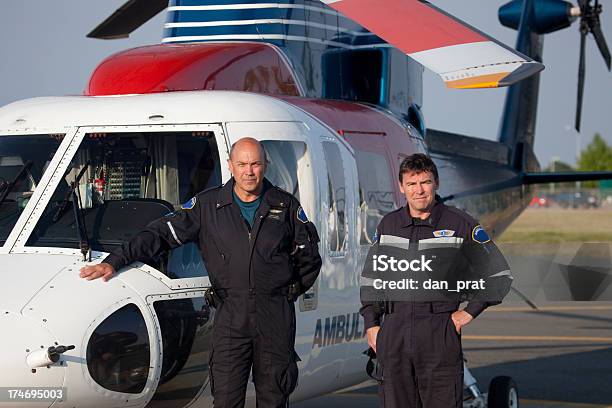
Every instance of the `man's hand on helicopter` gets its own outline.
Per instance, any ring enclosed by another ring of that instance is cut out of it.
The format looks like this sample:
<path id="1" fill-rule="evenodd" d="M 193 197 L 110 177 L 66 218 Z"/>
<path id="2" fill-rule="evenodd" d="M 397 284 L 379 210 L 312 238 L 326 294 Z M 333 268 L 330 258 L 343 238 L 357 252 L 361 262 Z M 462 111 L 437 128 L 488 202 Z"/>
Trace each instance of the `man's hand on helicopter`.
<path id="1" fill-rule="evenodd" d="M 101 277 L 104 282 L 106 282 L 112 277 L 115 272 L 114 268 L 110 264 L 106 263 L 102 263 L 95 265 L 91 265 L 80 268 L 80 277 L 89 280 L 93 280 Z"/>

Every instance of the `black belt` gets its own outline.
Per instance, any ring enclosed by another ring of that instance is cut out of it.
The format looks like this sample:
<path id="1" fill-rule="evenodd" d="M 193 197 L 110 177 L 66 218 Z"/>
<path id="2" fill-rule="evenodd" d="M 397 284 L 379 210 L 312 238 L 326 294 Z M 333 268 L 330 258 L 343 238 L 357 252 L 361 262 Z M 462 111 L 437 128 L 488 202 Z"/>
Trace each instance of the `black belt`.
<path id="1" fill-rule="evenodd" d="M 283 287 L 267 291 L 257 290 L 254 288 L 245 289 L 247 288 L 236 289 L 213 288 L 213 291 L 223 300 L 229 296 L 238 295 L 236 296 L 245 295 L 252 295 L 271 296 L 269 297 L 278 296 L 285 296 L 289 295 L 290 291 L 290 287 Z"/>
<path id="2" fill-rule="evenodd" d="M 389 314 L 401 312 L 401 311 L 411 313 L 418 315 L 424 315 L 437 314 L 446 312 L 451 313 L 457 310 L 456 308 L 448 308 L 443 306 L 442 309 L 437 308 L 434 306 L 434 302 L 406 302 L 382 301 L 379 307 L 385 314 Z"/>
<path id="3" fill-rule="evenodd" d="M 300 284 L 296 282 L 288 286 L 274 289 L 270 291 L 256 291 L 255 288 L 230 289 L 213 287 L 209 288 L 205 291 L 205 296 L 210 306 L 217 308 L 228 296 L 243 296 L 247 295 L 254 296 L 264 296 L 271 297 L 282 296 L 293 302 L 297 299 L 301 292 L 301 288 Z"/>
<path id="4" fill-rule="evenodd" d="M 391 314 L 395 312 L 395 303 L 396 302 L 379 300 L 379 301 L 374 302 L 373 306 L 374 308 L 375 313 L 378 315 L 387 314 L 385 315 Z"/>

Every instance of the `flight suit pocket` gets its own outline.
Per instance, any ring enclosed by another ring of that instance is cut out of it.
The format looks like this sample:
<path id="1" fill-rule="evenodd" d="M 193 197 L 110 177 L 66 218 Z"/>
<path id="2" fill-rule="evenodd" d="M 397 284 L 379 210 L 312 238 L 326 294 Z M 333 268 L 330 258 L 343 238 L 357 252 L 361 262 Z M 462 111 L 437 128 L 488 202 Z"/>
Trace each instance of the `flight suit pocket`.
<path id="1" fill-rule="evenodd" d="M 447 328 L 448 335 L 450 336 L 449 345 L 453 353 L 449 354 L 450 360 L 454 360 L 452 357 L 456 355 L 458 356 L 462 356 L 461 337 L 461 333 L 457 332 L 456 328 L 451 316 L 449 315 L 448 319 Z M 458 357 L 461 358 L 463 357 Z"/>
<path id="2" fill-rule="evenodd" d="M 457 332 L 454 321 L 453 322 L 452 315 L 449 315 L 448 320 L 449 330 L 456 336 L 454 337 L 459 336 L 459 332 Z"/>
<path id="3" fill-rule="evenodd" d="M 445 378 L 444 383 L 438 385 L 432 393 L 431 391 L 431 401 L 430 399 L 431 406 L 440 407 L 462 407 L 463 389 L 463 382 L 459 373 L 458 373 L 452 377 L 454 378 Z"/>
<path id="4" fill-rule="evenodd" d="M 208 263 L 213 263 L 219 267 L 224 268 L 229 265 L 229 257 L 228 253 L 223 249 L 225 248 L 216 241 L 212 233 L 207 239 L 210 244 L 206 246 L 206 250 L 204 254 L 204 261 Z"/>
<path id="5" fill-rule="evenodd" d="M 265 219 L 260 229 L 255 249 L 262 258 L 268 262 L 278 261 L 277 256 L 282 254 L 287 255 L 292 251 L 292 241 L 289 224 L 283 220 L 270 219 L 268 215 Z"/>
<path id="6" fill-rule="evenodd" d="M 382 365 L 383 355 L 384 346 L 383 343 L 383 333 L 385 325 L 386 325 L 384 321 L 380 329 L 377 333 L 376 338 L 376 354 L 378 362 Z"/>

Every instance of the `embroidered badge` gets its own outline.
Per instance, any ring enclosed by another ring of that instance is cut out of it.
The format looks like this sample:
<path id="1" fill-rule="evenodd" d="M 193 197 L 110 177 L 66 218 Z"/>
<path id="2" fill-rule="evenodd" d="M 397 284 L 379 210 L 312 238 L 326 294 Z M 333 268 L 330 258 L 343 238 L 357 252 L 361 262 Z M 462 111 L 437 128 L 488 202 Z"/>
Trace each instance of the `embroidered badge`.
<path id="1" fill-rule="evenodd" d="M 196 203 L 196 197 L 193 197 L 188 201 L 181 205 L 181 209 L 185 210 L 189 210 L 193 209 Z"/>
<path id="2" fill-rule="evenodd" d="M 476 242 L 482 243 L 482 244 L 486 243 L 490 241 L 490 237 L 481 225 L 477 225 L 473 230 L 472 233 L 472 239 Z"/>
<path id="3" fill-rule="evenodd" d="M 438 230 L 433 232 L 434 237 L 450 237 L 454 236 L 455 232 L 454 230 Z"/>
<path id="4" fill-rule="evenodd" d="M 309 221 L 307 217 L 305 212 L 301 206 L 300 206 L 297 211 L 297 219 L 303 223 L 308 223 Z"/>

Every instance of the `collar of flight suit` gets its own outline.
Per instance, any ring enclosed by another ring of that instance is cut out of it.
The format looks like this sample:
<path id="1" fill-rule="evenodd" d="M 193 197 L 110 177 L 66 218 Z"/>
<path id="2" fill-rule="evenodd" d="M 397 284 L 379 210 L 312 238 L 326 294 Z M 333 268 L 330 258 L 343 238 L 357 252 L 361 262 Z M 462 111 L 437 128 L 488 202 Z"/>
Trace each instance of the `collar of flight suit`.
<path id="1" fill-rule="evenodd" d="M 416 223 L 414 221 L 413 217 L 411 217 L 408 206 L 408 203 L 401 212 L 402 216 L 402 227 L 408 227 L 414 225 L 418 225 L 429 226 L 433 228 L 436 227 L 444 209 L 444 204 L 443 204 L 440 196 L 436 194 L 435 197 L 435 202 L 429 217 Z"/>
<path id="2" fill-rule="evenodd" d="M 261 204 L 266 203 L 268 207 L 288 207 L 289 205 L 286 199 L 279 194 L 274 186 L 265 176 L 263 181 L 264 187 L 264 191 Z M 234 187 L 235 181 L 233 176 L 221 189 L 216 207 L 218 209 L 230 204 L 234 201 L 232 192 Z"/>

